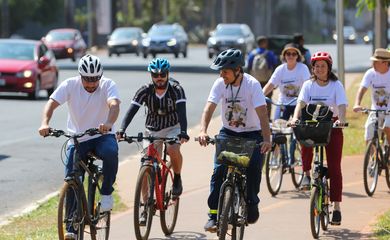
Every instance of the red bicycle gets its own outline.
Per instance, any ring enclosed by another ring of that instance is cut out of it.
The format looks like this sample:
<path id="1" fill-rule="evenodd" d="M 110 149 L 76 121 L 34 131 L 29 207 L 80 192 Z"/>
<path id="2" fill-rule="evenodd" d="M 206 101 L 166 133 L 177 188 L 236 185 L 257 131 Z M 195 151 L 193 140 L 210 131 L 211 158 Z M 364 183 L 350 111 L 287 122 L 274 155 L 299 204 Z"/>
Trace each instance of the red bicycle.
<path id="1" fill-rule="evenodd" d="M 144 240 L 148 239 L 152 222 L 152 218 L 158 209 L 160 213 L 160 221 L 162 229 L 165 235 L 170 235 L 174 230 L 176 224 L 179 206 L 179 198 L 172 196 L 173 172 L 170 168 L 170 163 L 167 159 L 167 153 L 166 144 L 180 143 L 177 137 L 171 138 L 167 138 L 148 136 L 144 136 L 141 132 L 137 136 L 124 136 L 123 140 L 129 143 L 138 142 L 145 140 L 149 142 L 148 148 L 144 149 L 145 154 L 141 159 L 141 166 L 136 185 L 134 203 L 134 226 L 136 238 L 139 240 Z M 160 154 L 156 147 L 157 143 L 163 143 L 163 157 L 161 158 Z"/>

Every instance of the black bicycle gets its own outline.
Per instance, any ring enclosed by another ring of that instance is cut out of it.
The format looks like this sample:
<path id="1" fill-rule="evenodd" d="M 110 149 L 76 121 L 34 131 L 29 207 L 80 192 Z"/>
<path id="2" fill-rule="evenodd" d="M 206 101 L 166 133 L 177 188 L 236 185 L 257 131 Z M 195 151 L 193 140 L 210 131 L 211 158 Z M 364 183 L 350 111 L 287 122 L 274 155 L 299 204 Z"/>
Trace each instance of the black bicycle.
<path id="1" fill-rule="evenodd" d="M 108 240 L 109 236 L 110 227 L 111 211 L 100 212 L 101 188 L 103 179 L 102 164 L 96 163 L 102 160 L 92 153 L 88 153 L 86 159 L 81 159 L 78 154 L 79 144 L 78 139 L 86 135 L 92 136 L 100 133 L 97 128 L 90 128 L 83 133 L 75 134 L 67 134 L 62 130 L 50 129 L 49 136 L 58 137 L 63 136 L 68 138 L 63 147 L 63 151 L 66 151 L 66 146 L 69 140 L 73 140 L 75 148 L 73 159 L 73 171 L 69 176 L 64 179 L 64 184 L 60 192 L 58 208 L 58 236 L 60 240 L 65 240 L 65 233 L 71 230 L 76 232 L 77 240 L 83 240 L 85 232 L 90 234 L 92 240 Z M 84 172 L 87 172 L 88 178 L 86 183 L 87 193 L 85 192 L 84 181 Z M 89 226 L 89 231 L 84 227 Z"/>
<path id="2" fill-rule="evenodd" d="M 329 188 L 329 180 L 327 167 L 324 166 L 324 148 L 329 142 L 332 128 L 340 128 L 342 127 L 330 121 L 321 122 L 309 120 L 301 123 L 296 124 L 293 128 L 297 139 L 300 143 L 307 147 L 314 147 L 315 150 L 312 174 L 312 185 L 310 199 L 310 222 L 312 237 L 316 239 L 319 237 L 320 226 L 324 231 L 328 230 L 328 226 L 330 222 L 330 203 L 329 199 L 330 195 Z M 344 124 L 343 128 L 349 125 L 348 124 Z"/>
<path id="3" fill-rule="evenodd" d="M 373 138 L 368 142 L 365 154 L 363 166 L 363 177 L 364 187 L 366 192 L 368 196 L 372 196 L 376 190 L 378 179 L 382 172 L 384 170 L 387 185 L 390 189 L 390 179 L 388 163 L 389 159 L 389 146 L 386 139 L 384 132 L 379 133 L 379 114 L 388 115 L 388 110 L 363 109 L 362 112 L 366 113 L 373 112 L 375 113 L 375 120 Z"/>
<path id="4" fill-rule="evenodd" d="M 302 159 L 300 145 L 296 144 L 295 137 L 291 128 L 287 126 L 287 121 L 279 118 L 274 120 L 271 125 L 272 135 L 272 147 L 271 151 L 267 153 L 265 163 L 266 179 L 267 187 L 272 196 L 277 195 L 281 187 L 284 173 L 290 172 L 293 184 L 298 189 L 302 183 L 303 177 Z M 266 101 L 280 108 L 280 117 L 281 117 L 286 106 L 290 105 L 297 100 L 295 98 L 286 104 L 276 103 L 266 97 Z"/>
<path id="5" fill-rule="evenodd" d="M 217 159 L 218 163 L 226 165 L 227 169 L 227 174 L 223 183 L 221 186 L 219 196 L 217 218 L 217 234 L 220 240 L 230 239 L 235 240 L 240 240 L 244 239 L 244 232 L 245 228 L 248 224 L 247 219 L 247 184 L 246 169 L 249 165 L 249 162 L 255 147 L 260 147 L 256 140 L 237 137 L 219 137 L 218 135 L 213 138 L 209 138 L 206 143 L 216 144 L 216 148 L 219 153 Z M 232 230 L 229 232 L 229 227 Z"/>

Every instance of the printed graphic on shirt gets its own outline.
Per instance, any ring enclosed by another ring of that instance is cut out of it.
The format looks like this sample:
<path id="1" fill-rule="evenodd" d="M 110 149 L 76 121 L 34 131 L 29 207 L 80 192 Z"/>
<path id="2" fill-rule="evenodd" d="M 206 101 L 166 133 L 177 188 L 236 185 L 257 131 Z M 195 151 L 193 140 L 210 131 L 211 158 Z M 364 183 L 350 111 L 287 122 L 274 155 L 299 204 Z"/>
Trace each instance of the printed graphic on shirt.
<path id="1" fill-rule="evenodd" d="M 225 112 L 225 118 L 230 126 L 235 127 L 237 128 L 241 126 L 244 127 L 246 126 L 247 114 L 247 108 L 243 107 L 247 104 L 245 104 L 245 100 L 239 98 L 234 100 L 230 98 L 225 99 L 225 100 L 227 104 L 227 108 Z"/>
<path id="2" fill-rule="evenodd" d="M 377 86 L 373 85 L 373 98 L 374 100 L 376 105 L 380 107 L 387 107 L 389 102 L 390 96 L 389 92 L 387 92 L 385 86 Z"/>
<path id="3" fill-rule="evenodd" d="M 324 105 L 328 105 L 326 104 L 325 104 L 329 97 L 330 96 L 310 96 L 310 102 L 315 103 L 313 104 Z"/>
<path id="4" fill-rule="evenodd" d="M 298 85 L 297 84 L 298 81 L 296 77 L 288 79 L 285 79 L 281 81 L 282 89 L 282 94 L 283 94 L 287 97 L 297 97 L 299 94 L 300 86 Z"/>

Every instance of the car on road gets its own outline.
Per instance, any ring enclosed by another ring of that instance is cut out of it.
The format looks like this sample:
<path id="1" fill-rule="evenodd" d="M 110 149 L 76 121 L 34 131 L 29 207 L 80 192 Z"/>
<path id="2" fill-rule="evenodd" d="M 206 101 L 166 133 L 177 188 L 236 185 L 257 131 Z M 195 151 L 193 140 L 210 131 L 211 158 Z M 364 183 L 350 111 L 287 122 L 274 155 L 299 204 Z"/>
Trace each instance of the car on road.
<path id="1" fill-rule="evenodd" d="M 372 30 L 368 30 L 370 31 L 367 31 L 366 35 L 363 37 L 364 43 L 368 44 L 372 42 L 373 42 L 374 38 L 374 32 Z M 390 43 L 390 27 L 387 31 L 387 38 Z"/>
<path id="2" fill-rule="evenodd" d="M 357 39 L 357 34 L 355 28 L 352 26 L 345 26 L 343 27 L 343 31 L 344 41 L 347 43 L 355 43 Z M 336 42 L 337 38 L 337 34 L 335 31 L 333 34 L 333 38 Z"/>
<path id="3" fill-rule="evenodd" d="M 0 39 L 0 92 L 18 92 L 27 93 L 29 98 L 34 99 L 38 98 L 40 90 L 46 90 L 49 95 L 54 91 L 58 83 L 58 68 L 56 64 L 56 58 L 52 52 L 42 41 L 18 39 Z"/>
<path id="4" fill-rule="evenodd" d="M 245 54 L 250 52 L 255 46 L 255 38 L 253 33 L 248 25 L 246 24 L 231 23 L 227 24 L 218 24 L 214 30 L 210 34 L 210 36 L 207 41 L 208 57 L 211 58 L 218 55 L 221 52 L 229 48 L 236 48 L 241 50 Z"/>
<path id="5" fill-rule="evenodd" d="M 186 33 L 181 25 L 177 23 L 169 24 L 165 24 L 157 23 L 152 26 L 149 30 L 146 37 L 142 40 L 143 50 L 143 57 L 147 58 L 148 54 L 150 54 L 155 58 L 157 54 L 162 53 L 169 53 L 174 54 L 175 58 L 178 58 L 180 53 L 186 58 L 187 57 L 188 39 L 187 33 Z"/>
<path id="6" fill-rule="evenodd" d="M 141 28 L 137 27 L 119 27 L 114 30 L 111 35 L 109 35 L 107 43 L 108 54 L 110 58 L 114 54 L 119 55 L 125 53 L 135 53 L 138 57 L 142 51 L 142 41 L 144 32 Z"/>
<path id="7" fill-rule="evenodd" d="M 64 59 L 69 58 L 73 61 L 77 61 L 75 60 L 81 57 L 86 54 L 87 46 L 79 30 L 70 28 L 60 28 L 58 29 L 54 29 L 48 32 L 46 36 L 42 38 L 45 43 L 54 53 L 57 59 Z"/>

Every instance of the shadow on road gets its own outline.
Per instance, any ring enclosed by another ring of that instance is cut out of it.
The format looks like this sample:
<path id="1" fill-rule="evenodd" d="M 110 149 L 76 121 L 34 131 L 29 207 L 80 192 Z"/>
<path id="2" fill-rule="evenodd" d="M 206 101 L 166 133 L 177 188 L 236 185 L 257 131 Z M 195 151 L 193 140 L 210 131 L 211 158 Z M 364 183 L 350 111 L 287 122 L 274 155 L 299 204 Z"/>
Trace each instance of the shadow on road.
<path id="1" fill-rule="evenodd" d="M 324 232 L 322 236 L 320 236 L 320 239 L 334 239 L 353 240 L 358 239 L 363 240 L 374 239 L 373 235 L 369 233 L 364 233 L 348 230 L 350 229 L 338 228 L 332 228 L 332 226 L 330 226 L 329 230 L 325 232 Z"/>
<path id="2" fill-rule="evenodd" d="M 342 195 L 349 198 L 366 198 L 367 196 L 368 195 L 354 193 L 350 192 L 343 192 L 343 193 Z"/>
<path id="3" fill-rule="evenodd" d="M 310 198 L 310 191 L 292 190 L 288 190 L 290 191 L 280 191 L 278 195 L 274 196 L 273 197 L 273 198 L 280 199 L 305 199 Z"/>
<path id="4" fill-rule="evenodd" d="M 196 240 L 207 240 L 207 236 L 205 234 L 196 232 L 192 232 L 188 231 L 190 232 L 175 232 L 171 235 L 164 238 L 150 238 L 150 240 L 187 240 L 191 239 Z"/>
<path id="5" fill-rule="evenodd" d="M 11 156 L 7 155 L 0 154 L 0 161 L 5 160 L 5 159 L 10 157 Z"/>

